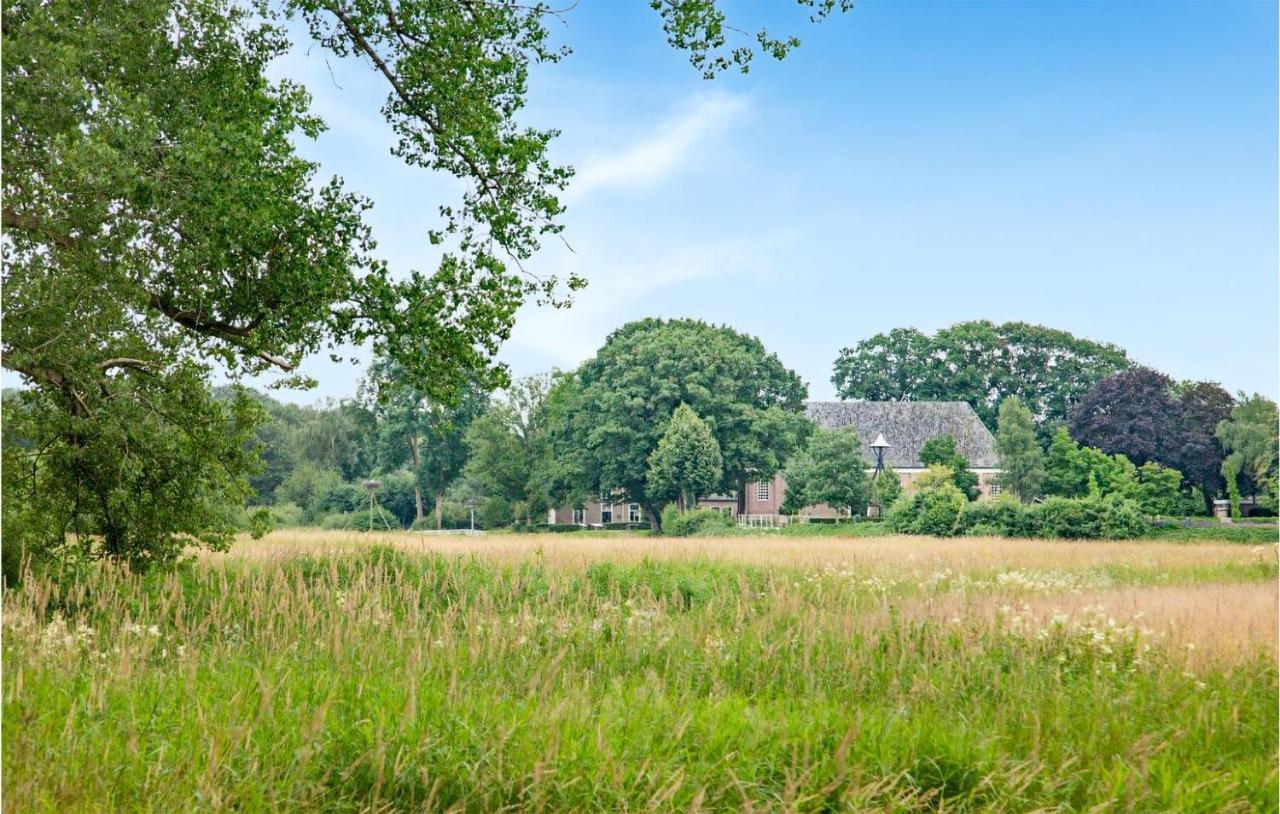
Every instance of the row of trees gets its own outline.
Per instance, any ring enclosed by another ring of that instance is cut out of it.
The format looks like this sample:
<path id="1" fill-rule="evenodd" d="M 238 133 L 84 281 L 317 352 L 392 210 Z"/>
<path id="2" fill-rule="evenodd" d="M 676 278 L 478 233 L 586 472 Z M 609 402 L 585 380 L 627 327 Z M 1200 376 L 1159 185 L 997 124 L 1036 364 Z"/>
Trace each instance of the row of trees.
<path id="1" fill-rule="evenodd" d="M 859 516 L 871 503 L 888 508 L 900 497 L 901 485 L 892 469 L 871 481 L 854 431 L 816 429 L 803 413 L 806 389 L 798 377 L 752 337 L 699 321 L 649 319 L 627 324 L 610 336 L 596 355 L 573 372 L 529 377 L 491 396 L 481 381 L 469 381 L 452 400 L 435 399 L 386 356 L 372 365 L 356 399 L 316 409 L 287 405 L 233 388 L 223 389 L 211 403 L 251 407 L 255 414 L 232 439 L 249 462 L 256 446 L 263 464 L 248 480 L 250 502 L 270 507 L 283 522 L 340 522 L 363 503 L 360 481 L 374 475 L 384 482 L 382 501 L 400 523 L 441 526 L 460 519 L 460 503 L 477 505 L 482 524 L 533 523 L 549 506 L 584 502 L 615 491 L 644 506 L 651 526 L 660 528 L 664 504 L 686 509 L 708 494 L 734 492 L 783 470 L 788 484 L 786 513 L 820 502 Z M 1275 500 L 1275 405 L 1261 397 L 1222 401 L 1214 385 L 1177 385 L 1151 371 L 1132 367 L 1098 381 L 1083 393 L 1045 440 L 1045 423 L 1015 394 L 1001 400 L 994 426 L 1006 490 L 1024 502 L 1040 496 L 1116 496 L 1137 501 L 1148 514 L 1184 514 L 1203 507 L 1202 487 L 1165 461 L 1173 460 L 1204 477 L 1191 450 L 1216 449 L 1232 484 Z M 940 480 L 966 503 L 978 497 L 978 480 L 948 435 L 927 441 L 920 457 L 933 470 L 924 481 Z M 20 420 L 6 422 L 6 438 L 30 448 Z"/>
<path id="2" fill-rule="evenodd" d="M 1029 424 L 1042 452 L 1047 451 L 1061 427 L 1080 443 L 1111 455 L 1121 454 L 1137 467 L 1151 462 L 1181 472 L 1187 494 L 1195 487 L 1206 505 L 1218 494 L 1255 494 L 1274 509 L 1276 404 L 1261 396 L 1240 396 L 1239 401 L 1213 382 L 1176 382 L 1162 373 L 1133 364 L 1122 349 L 1037 325 L 979 321 L 959 323 L 930 336 L 914 329 L 897 329 L 872 337 L 840 352 L 832 380 L 842 398 L 885 400 L 959 400 L 968 402 L 993 432 L 999 431 L 1006 405 L 1017 405 L 1017 420 L 1023 429 Z M 1037 496 L 1035 452 L 1023 433 L 1018 436 L 1019 449 L 1004 449 L 1020 493 Z"/>
<path id="3" fill-rule="evenodd" d="M 432 511 L 440 524 L 449 495 L 478 495 L 502 501 L 514 517 L 529 523 L 554 502 L 578 503 L 621 489 L 628 501 L 642 504 L 652 525 L 659 527 L 662 505 L 672 502 L 686 508 L 710 492 L 745 492 L 745 483 L 772 476 L 801 448 L 813 428 L 803 414 L 806 391 L 798 376 L 754 339 L 728 328 L 691 320 L 641 320 L 612 334 L 596 356 L 571 373 L 529 377 L 491 398 L 478 387 L 468 388 L 453 405 L 435 401 L 398 375 L 393 363 L 375 362 L 356 401 L 318 409 L 281 405 L 259 397 L 271 419 L 256 430 L 266 466 L 253 480 L 260 503 L 300 503 L 312 521 L 343 502 L 326 499 L 335 482 L 350 482 L 375 474 L 406 472 L 413 476 L 417 521 Z"/>
<path id="4" fill-rule="evenodd" d="M 495 397 L 471 387 L 453 405 L 434 401 L 395 375 L 393 366 L 381 361 L 373 366 L 356 399 L 314 408 L 282 404 L 262 394 L 252 394 L 268 417 L 256 427 L 253 442 L 261 454 L 262 468 L 249 479 L 251 504 L 275 507 L 275 516 L 284 522 L 325 522 L 327 517 L 356 511 L 366 500 L 362 482 L 370 477 L 380 480 L 379 501 L 402 525 L 425 524 L 441 527 L 457 519 L 457 503 L 480 504 L 484 524 L 509 523 L 517 517 L 527 521 L 547 504 L 537 474 L 547 458 L 540 422 L 552 378 L 549 374 L 518 380 Z M 224 391 L 218 395 L 228 399 L 234 394 Z"/>
<path id="5" fill-rule="evenodd" d="M 374 365 L 357 400 L 317 410 L 264 402 L 273 419 L 257 430 L 267 468 L 252 480 L 260 500 L 299 503 L 313 521 L 345 504 L 333 497 L 335 482 L 402 471 L 413 477 L 412 517 L 402 508 L 396 515 L 406 523 L 433 517 L 440 526 L 464 499 L 485 503 L 484 522 L 532 522 L 555 503 L 581 503 L 620 489 L 627 501 L 641 503 L 655 529 L 667 502 L 686 510 L 708 493 L 743 492 L 745 484 L 783 471 L 788 485 L 784 513 L 823 503 L 860 516 L 871 503 L 888 509 L 902 490 L 891 468 L 872 482 L 855 431 L 815 429 L 803 416 L 804 386 L 756 340 L 724 327 L 688 320 L 643 320 L 620 328 L 579 371 L 522 379 L 493 399 L 474 387 L 449 408 L 411 387 L 385 361 Z M 1236 404 L 1213 385 L 1177 385 L 1156 372 L 1130 367 L 1086 389 L 1044 443 L 1043 424 L 1016 394 L 1000 401 L 995 428 L 1004 489 L 1025 503 L 1040 496 L 1115 496 L 1135 500 L 1147 514 L 1178 515 L 1203 512 L 1205 493 L 1199 484 L 1157 458 L 1173 448 L 1178 463 L 1205 478 L 1198 455 L 1215 448 L 1246 492 L 1274 496 L 1275 462 L 1275 406 L 1259 395 Z M 978 481 L 949 435 L 929 440 L 920 451 L 923 464 L 937 468 L 967 502 L 978 498 Z"/>

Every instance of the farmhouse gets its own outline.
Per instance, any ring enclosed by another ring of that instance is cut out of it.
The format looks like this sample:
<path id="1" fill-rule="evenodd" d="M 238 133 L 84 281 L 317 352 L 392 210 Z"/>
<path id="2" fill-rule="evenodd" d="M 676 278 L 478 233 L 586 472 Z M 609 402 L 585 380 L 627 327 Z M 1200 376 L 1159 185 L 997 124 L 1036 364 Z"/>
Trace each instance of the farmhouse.
<path id="1" fill-rule="evenodd" d="M 939 436 L 950 435 L 955 439 L 957 452 L 963 455 L 978 478 L 983 497 L 998 493 L 1000 488 L 995 482 L 999 469 L 994 437 L 967 402 L 894 401 L 890 402 L 807 402 L 806 413 L 821 428 L 853 427 L 858 433 L 869 474 L 874 472 L 877 455 L 871 445 L 880 439 L 887 445 L 883 449 L 883 462 L 894 470 L 907 490 L 926 468 L 919 458 L 924 443 Z M 778 517 L 785 498 L 786 480 L 779 474 L 770 479 L 748 484 L 744 496 L 734 493 L 708 496 L 699 501 L 700 506 L 717 509 L 739 518 L 744 522 L 769 521 Z M 590 525 L 647 522 L 640 504 L 621 501 L 616 502 L 607 498 L 575 507 L 566 506 L 548 511 L 548 523 Z M 826 506 L 812 506 L 801 512 L 802 517 L 836 517 L 838 512 Z"/>

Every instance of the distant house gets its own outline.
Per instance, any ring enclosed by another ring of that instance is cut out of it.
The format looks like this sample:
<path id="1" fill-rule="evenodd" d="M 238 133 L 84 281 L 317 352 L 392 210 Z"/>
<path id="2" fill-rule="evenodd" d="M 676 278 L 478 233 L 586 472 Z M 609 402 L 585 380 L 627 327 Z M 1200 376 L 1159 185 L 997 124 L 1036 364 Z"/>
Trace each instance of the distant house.
<path id="1" fill-rule="evenodd" d="M 881 435 L 888 445 L 883 461 L 896 472 L 907 491 L 912 491 L 914 480 L 927 470 L 920 458 L 920 451 L 927 441 L 943 435 L 955 437 L 957 451 L 967 459 L 970 468 L 978 477 L 982 497 L 1000 493 L 995 481 L 999 473 L 995 439 L 968 403 L 962 402 L 807 402 L 806 413 L 821 428 L 853 427 L 861 439 L 863 458 L 868 464 L 868 473 L 874 472 L 876 456 L 870 445 Z M 771 479 L 749 484 L 741 501 L 736 494 L 712 495 L 699 501 L 700 506 L 716 509 L 734 516 L 742 514 L 754 518 L 776 517 L 785 499 L 785 481 L 779 473 Z M 648 523 L 639 504 L 605 500 L 576 507 L 568 506 L 549 510 L 548 523 L 594 525 L 612 523 Z M 801 516 L 836 517 L 841 513 L 827 506 L 813 506 L 802 511 Z"/>

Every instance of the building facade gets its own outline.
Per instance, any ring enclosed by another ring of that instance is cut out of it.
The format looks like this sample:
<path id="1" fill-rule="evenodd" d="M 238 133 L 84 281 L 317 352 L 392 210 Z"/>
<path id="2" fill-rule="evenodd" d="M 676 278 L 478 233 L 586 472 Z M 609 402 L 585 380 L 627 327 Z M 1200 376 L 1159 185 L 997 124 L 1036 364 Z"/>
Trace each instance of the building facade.
<path id="1" fill-rule="evenodd" d="M 920 460 L 920 451 L 929 440 L 948 434 L 955 439 L 957 452 L 964 457 L 977 477 L 982 498 L 999 493 L 999 469 L 994 437 L 966 402 L 900 402 L 808 402 L 805 413 L 820 427 L 831 429 L 851 427 L 858 433 L 869 474 L 873 473 L 877 455 L 870 445 L 881 435 L 886 444 L 883 461 L 896 472 L 907 492 L 914 491 L 914 481 L 928 469 Z M 748 484 L 742 500 L 735 494 L 711 495 L 699 501 L 700 506 L 747 518 L 758 519 L 777 518 L 786 496 L 785 480 L 780 473 L 769 479 Z M 640 504 L 606 499 L 577 506 L 564 506 L 548 511 L 548 523 L 596 526 L 614 523 L 648 524 Z M 829 518 L 842 516 L 842 512 L 822 504 L 804 508 L 799 516 Z"/>

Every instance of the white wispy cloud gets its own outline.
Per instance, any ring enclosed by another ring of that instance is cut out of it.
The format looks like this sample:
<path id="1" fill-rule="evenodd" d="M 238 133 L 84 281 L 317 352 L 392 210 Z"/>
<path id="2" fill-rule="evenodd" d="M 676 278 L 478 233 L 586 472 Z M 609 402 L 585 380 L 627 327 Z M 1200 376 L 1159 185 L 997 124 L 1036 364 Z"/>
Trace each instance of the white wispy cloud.
<path id="1" fill-rule="evenodd" d="M 622 250 L 604 235 L 578 246 L 563 268 L 581 273 L 591 281 L 568 311 L 532 306 L 522 309 L 505 356 L 517 356 L 537 370 L 553 365 L 570 369 L 594 353 L 608 334 L 629 320 L 647 316 L 670 315 L 671 306 L 689 302 L 689 287 L 702 281 L 724 279 L 747 285 L 772 275 L 797 238 L 790 230 L 776 230 L 747 237 L 722 236 L 674 247 L 664 245 L 662 234 L 654 234 L 647 251 L 638 256 Z"/>
<path id="2" fill-rule="evenodd" d="M 748 111 L 749 103 L 744 97 L 723 92 L 696 95 L 678 113 L 662 122 L 641 139 L 616 151 L 589 156 L 577 163 L 577 173 L 568 190 L 569 200 L 579 199 L 605 188 L 641 189 L 653 187 L 674 176 L 694 162 L 702 151 Z"/>

